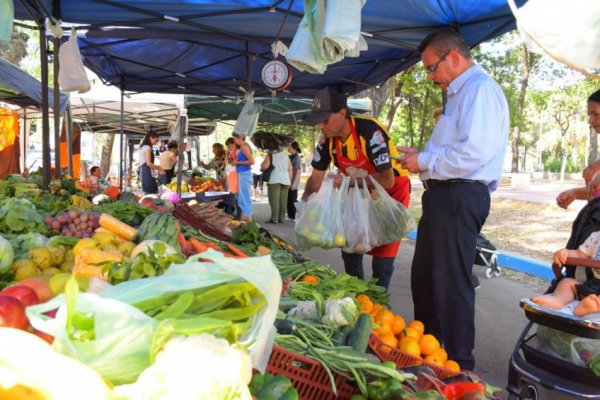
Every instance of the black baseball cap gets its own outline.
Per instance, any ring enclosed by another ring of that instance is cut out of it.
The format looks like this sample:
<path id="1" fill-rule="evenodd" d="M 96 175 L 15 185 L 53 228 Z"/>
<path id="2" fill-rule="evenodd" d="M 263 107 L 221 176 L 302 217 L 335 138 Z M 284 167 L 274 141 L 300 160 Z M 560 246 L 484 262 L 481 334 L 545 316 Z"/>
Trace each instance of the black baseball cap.
<path id="1" fill-rule="evenodd" d="M 310 114 L 303 121 L 310 124 L 316 124 L 321 123 L 327 120 L 331 114 L 337 112 L 343 108 L 347 108 L 347 98 L 341 93 L 331 87 L 327 87 L 316 93 L 313 101 Z"/>

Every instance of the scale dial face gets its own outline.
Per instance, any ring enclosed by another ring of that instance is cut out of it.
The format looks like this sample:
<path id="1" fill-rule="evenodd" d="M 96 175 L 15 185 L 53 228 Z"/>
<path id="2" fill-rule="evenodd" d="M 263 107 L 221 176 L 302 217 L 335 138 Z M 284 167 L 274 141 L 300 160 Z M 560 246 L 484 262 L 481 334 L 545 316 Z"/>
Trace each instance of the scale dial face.
<path id="1" fill-rule="evenodd" d="M 264 84 L 269 88 L 275 90 L 282 90 L 290 84 L 291 80 L 291 70 L 289 66 L 285 63 L 281 61 L 277 60 L 273 60 L 266 63 L 263 67 L 261 73 L 261 77 Z"/>

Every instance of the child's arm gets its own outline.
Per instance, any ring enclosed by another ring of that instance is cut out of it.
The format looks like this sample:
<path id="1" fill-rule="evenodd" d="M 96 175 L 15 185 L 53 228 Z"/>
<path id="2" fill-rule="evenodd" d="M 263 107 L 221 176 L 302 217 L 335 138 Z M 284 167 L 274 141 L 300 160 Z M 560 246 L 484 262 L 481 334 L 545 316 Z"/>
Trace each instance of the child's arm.
<path id="1" fill-rule="evenodd" d="M 565 263 L 567 258 L 572 257 L 586 258 L 590 258 L 589 255 L 578 249 L 574 250 L 570 250 L 565 248 L 559 250 L 554 253 L 553 262 L 562 265 Z"/>

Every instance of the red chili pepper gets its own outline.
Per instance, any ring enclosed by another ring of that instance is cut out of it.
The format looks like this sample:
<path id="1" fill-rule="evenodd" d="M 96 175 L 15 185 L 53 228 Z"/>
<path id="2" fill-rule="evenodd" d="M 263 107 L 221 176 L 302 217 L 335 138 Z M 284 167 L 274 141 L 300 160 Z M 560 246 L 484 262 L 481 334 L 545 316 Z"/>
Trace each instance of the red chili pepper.
<path id="1" fill-rule="evenodd" d="M 468 382 L 453 382 L 446 385 L 442 390 L 442 394 L 449 400 L 485 400 L 485 387 L 482 383 Z"/>

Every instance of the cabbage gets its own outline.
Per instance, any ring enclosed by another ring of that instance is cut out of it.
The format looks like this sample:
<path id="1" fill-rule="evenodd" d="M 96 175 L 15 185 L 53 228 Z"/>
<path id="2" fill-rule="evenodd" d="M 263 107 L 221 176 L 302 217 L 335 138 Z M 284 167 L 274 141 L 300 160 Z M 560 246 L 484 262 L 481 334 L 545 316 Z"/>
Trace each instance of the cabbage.
<path id="1" fill-rule="evenodd" d="M 6 239 L 0 235 L 0 272 L 4 272 L 10 268 L 13 262 L 14 258 L 14 252 L 12 244 Z"/>
<path id="2" fill-rule="evenodd" d="M 23 258 L 28 258 L 27 254 L 30 249 L 38 247 L 45 247 L 48 242 L 48 238 L 41 234 L 36 232 L 30 232 L 25 234 L 11 235 L 13 236 L 9 238 L 14 250 L 14 256 L 16 259 Z"/>

